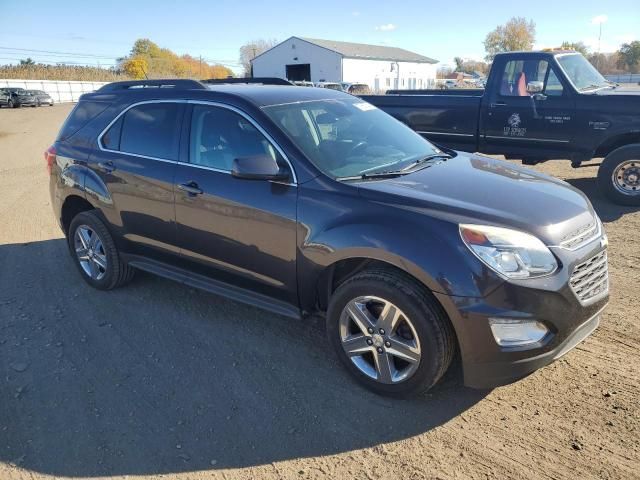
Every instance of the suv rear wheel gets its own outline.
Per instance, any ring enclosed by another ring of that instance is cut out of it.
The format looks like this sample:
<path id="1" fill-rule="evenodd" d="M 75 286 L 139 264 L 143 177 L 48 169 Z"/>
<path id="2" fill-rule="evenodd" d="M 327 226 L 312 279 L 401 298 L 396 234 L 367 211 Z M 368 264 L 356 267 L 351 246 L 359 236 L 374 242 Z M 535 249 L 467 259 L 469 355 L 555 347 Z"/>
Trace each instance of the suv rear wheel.
<path id="1" fill-rule="evenodd" d="M 387 270 L 366 270 L 357 274 L 341 284 L 331 297 L 327 315 L 327 332 L 329 340 L 341 361 L 354 377 L 366 387 L 377 393 L 396 396 L 403 396 L 426 391 L 434 385 L 448 369 L 455 351 L 455 341 L 452 328 L 440 306 L 420 284 L 402 274 Z"/>
<path id="2" fill-rule="evenodd" d="M 602 192 L 612 201 L 617 204 L 635 206 L 640 205 L 640 144 L 634 144 L 621 147 L 610 153 L 604 160 L 598 171 L 598 185 Z"/>
<path id="3" fill-rule="evenodd" d="M 96 289 L 109 290 L 128 283 L 133 277 L 135 270 L 122 261 L 117 251 L 114 241 L 103 222 L 99 218 L 94 211 L 80 212 L 72 221 L 69 228 L 68 243 L 71 254 L 84 280 Z"/>

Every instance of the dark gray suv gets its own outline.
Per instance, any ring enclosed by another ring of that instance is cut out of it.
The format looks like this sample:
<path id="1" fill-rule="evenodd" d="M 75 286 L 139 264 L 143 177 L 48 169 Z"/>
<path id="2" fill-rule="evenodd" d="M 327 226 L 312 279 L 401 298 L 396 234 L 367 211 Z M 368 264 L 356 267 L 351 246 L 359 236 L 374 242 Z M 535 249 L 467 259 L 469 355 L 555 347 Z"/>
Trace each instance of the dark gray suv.
<path id="1" fill-rule="evenodd" d="M 366 386 L 379 393 L 401 395 L 427 390 L 441 378 L 457 353 L 460 357 L 467 386 L 490 387 L 511 382 L 562 356 L 593 331 L 608 300 L 607 242 L 603 226 L 585 195 L 561 181 L 496 159 L 438 148 L 390 116 L 358 98 L 337 91 L 286 86 L 217 85 L 209 87 L 189 80 L 115 82 L 81 98 L 46 155 L 54 212 L 68 240 L 71 255 L 82 277 L 92 286 L 106 290 L 126 284 L 138 268 L 297 319 L 317 312 L 326 316 L 327 339 L 348 371 Z"/>

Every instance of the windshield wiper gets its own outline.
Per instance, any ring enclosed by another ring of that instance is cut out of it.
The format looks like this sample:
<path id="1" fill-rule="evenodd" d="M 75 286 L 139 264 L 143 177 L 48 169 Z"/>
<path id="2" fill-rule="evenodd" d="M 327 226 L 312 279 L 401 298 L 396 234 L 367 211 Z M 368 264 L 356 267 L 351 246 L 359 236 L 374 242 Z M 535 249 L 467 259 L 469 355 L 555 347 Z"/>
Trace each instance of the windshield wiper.
<path id="1" fill-rule="evenodd" d="M 408 174 L 405 172 L 396 170 L 394 171 L 384 171 L 369 173 L 363 173 L 358 175 L 345 177 L 338 177 L 335 179 L 341 181 L 356 180 L 376 179 L 385 178 L 393 178 Z"/>
<path id="2" fill-rule="evenodd" d="M 406 171 L 411 169 L 419 165 L 427 163 L 436 163 L 435 160 L 447 160 L 453 157 L 444 153 L 436 153 L 422 157 L 414 161 L 402 169 L 402 171 Z"/>
<path id="3" fill-rule="evenodd" d="M 586 86 L 579 89 L 579 91 L 583 91 L 592 89 L 609 88 L 613 88 L 613 86 L 611 85 L 592 84 L 587 86 Z"/>

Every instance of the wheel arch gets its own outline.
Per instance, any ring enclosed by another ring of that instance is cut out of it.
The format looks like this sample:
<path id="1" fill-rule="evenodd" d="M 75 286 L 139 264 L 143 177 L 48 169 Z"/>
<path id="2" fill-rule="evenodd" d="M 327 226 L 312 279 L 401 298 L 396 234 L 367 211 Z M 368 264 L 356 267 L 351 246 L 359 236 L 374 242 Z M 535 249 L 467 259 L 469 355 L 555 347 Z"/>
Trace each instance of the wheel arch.
<path id="1" fill-rule="evenodd" d="M 621 147 L 636 144 L 640 145 L 640 129 L 618 134 L 609 137 L 602 142 L 593 152 L 592 157 L 605 157 L 617 149 Z"/>

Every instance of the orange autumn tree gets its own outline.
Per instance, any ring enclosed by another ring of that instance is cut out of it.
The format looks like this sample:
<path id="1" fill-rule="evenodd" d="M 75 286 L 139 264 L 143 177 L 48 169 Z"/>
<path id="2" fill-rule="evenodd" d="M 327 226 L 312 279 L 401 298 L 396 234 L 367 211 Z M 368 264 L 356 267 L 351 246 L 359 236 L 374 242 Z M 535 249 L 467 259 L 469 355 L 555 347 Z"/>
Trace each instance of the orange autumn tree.
<path id="1" fill-rule="evenodd" d="M 228 68 L 219 64 L 211 64 L 187 54 L 180 56 L 168 49 L 160 47 L 149 39 L 138 39 L 134 44 L 128 56 L 120 59 L 120 66 L 127 75 L 134 79 L 155 78 L 193 78 L 197 79 L 222 78 L 233 76 L 233 72 Z"/>

